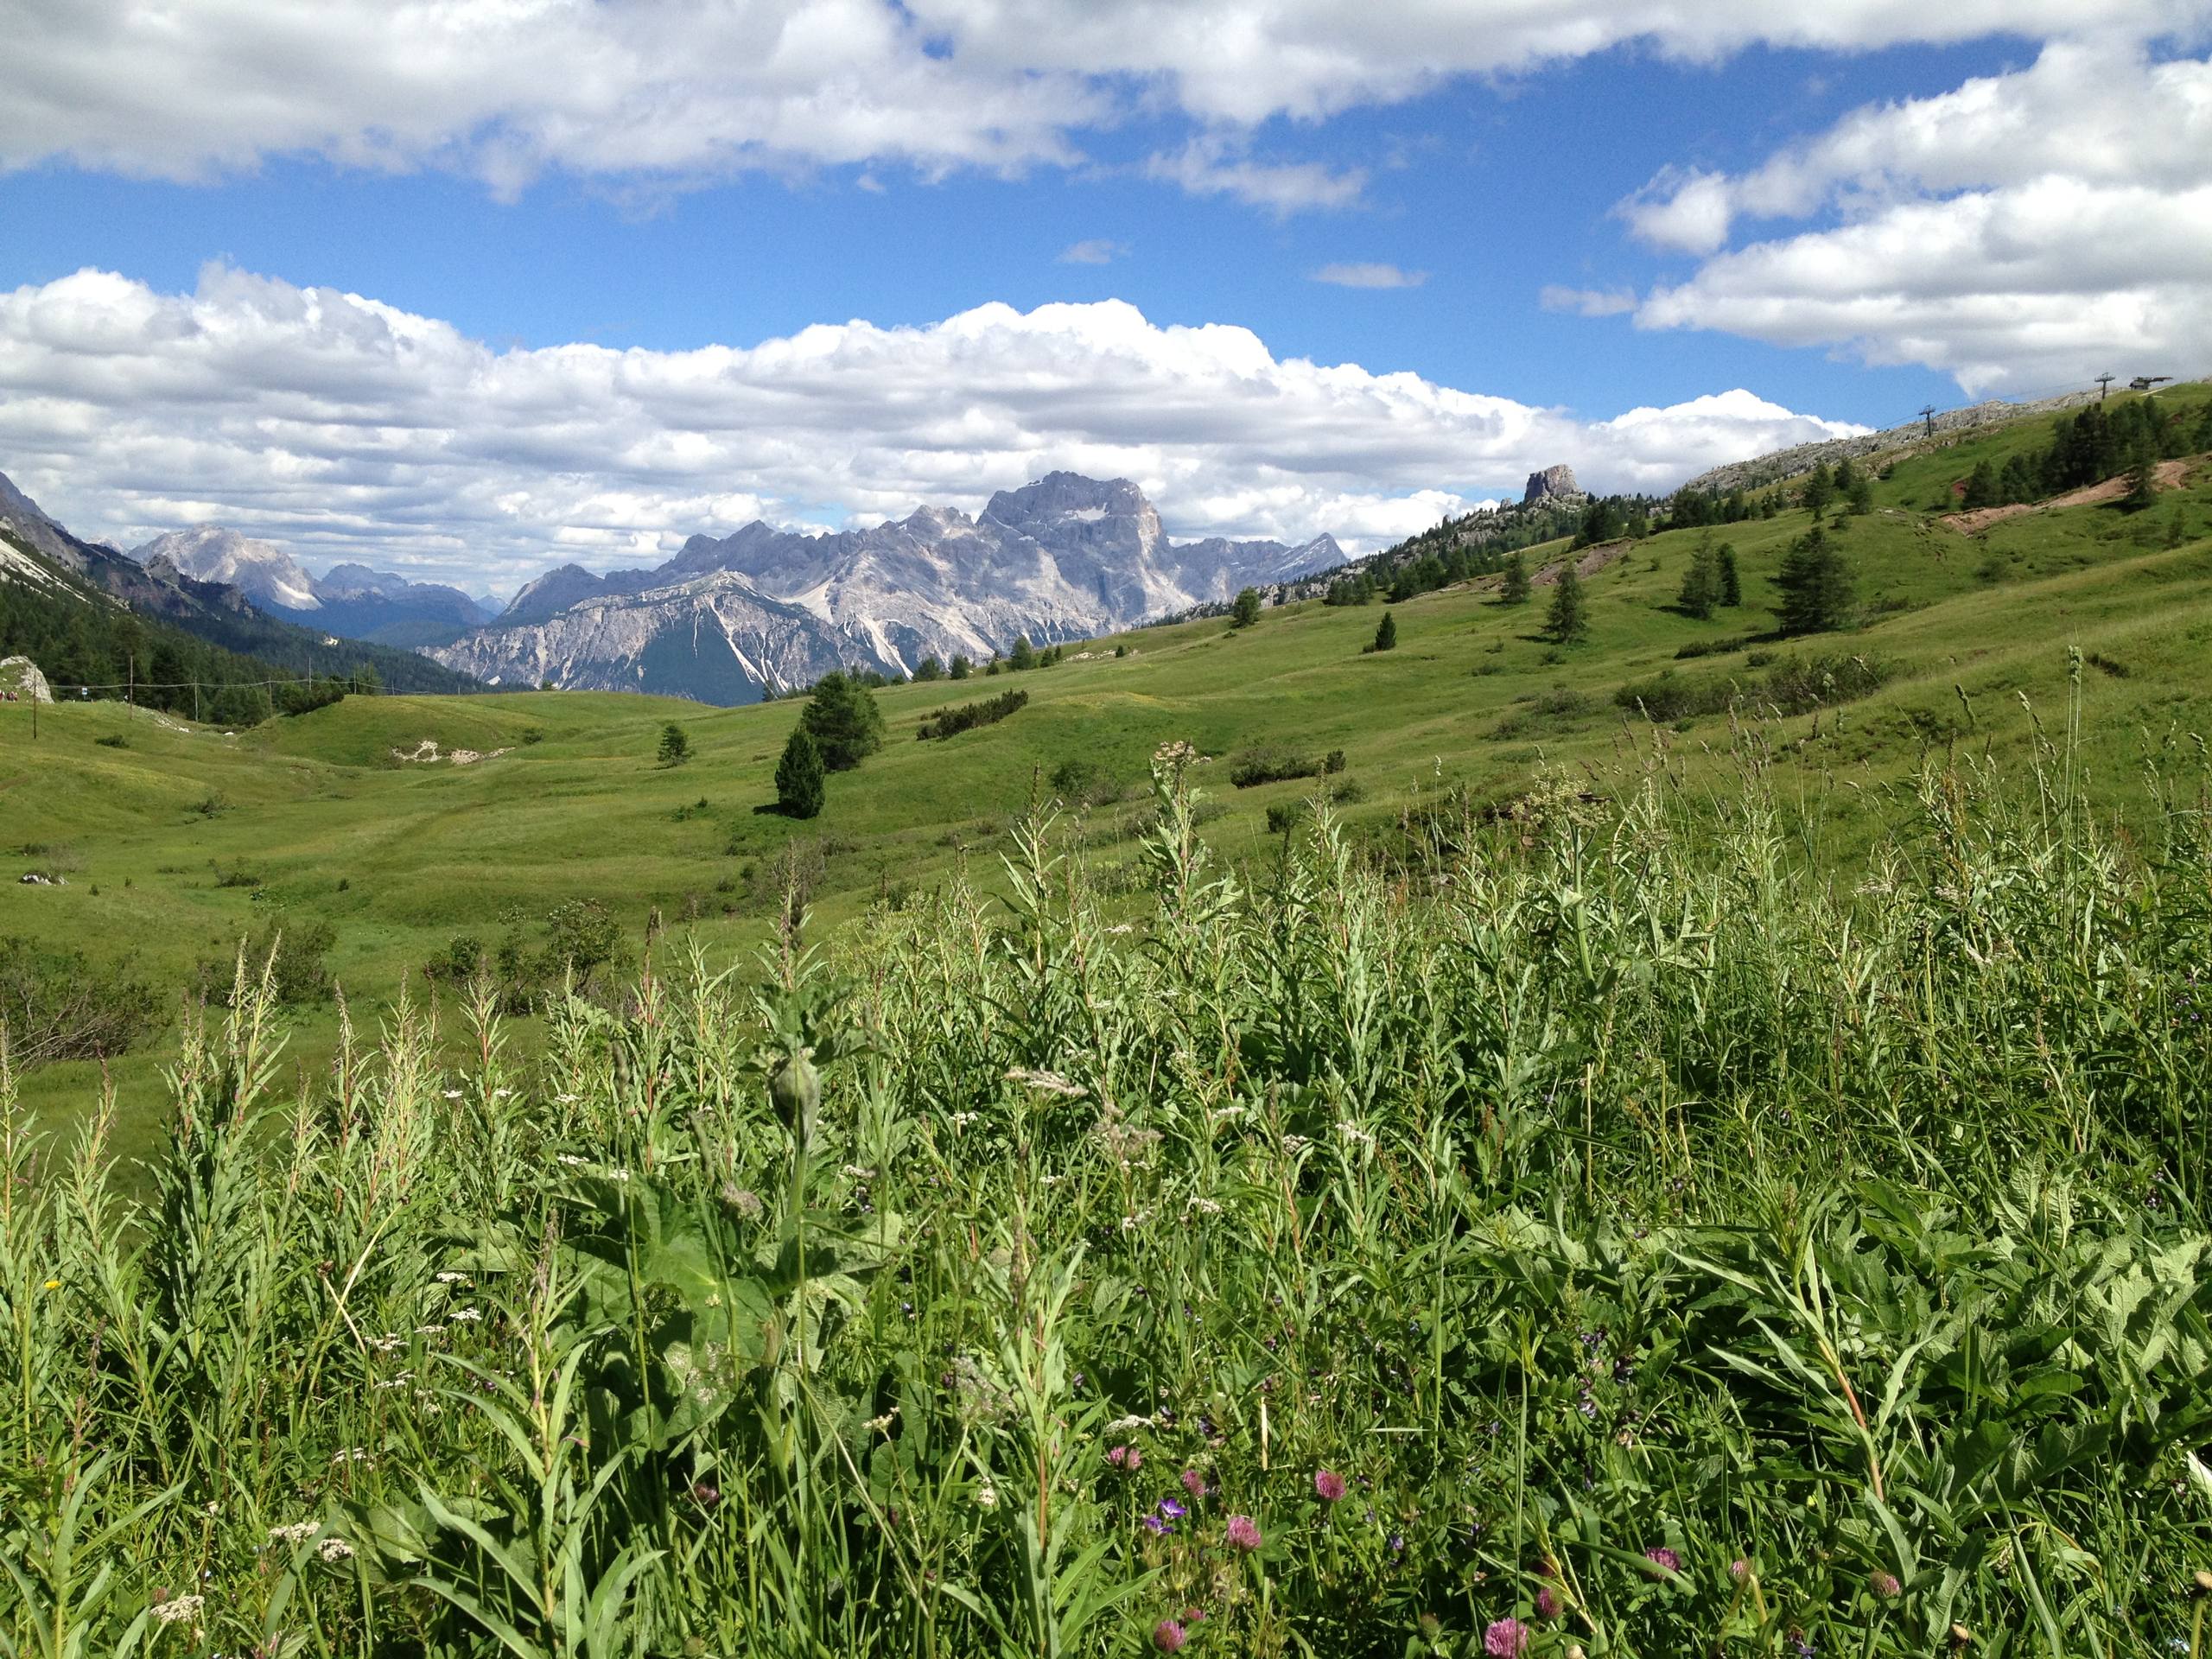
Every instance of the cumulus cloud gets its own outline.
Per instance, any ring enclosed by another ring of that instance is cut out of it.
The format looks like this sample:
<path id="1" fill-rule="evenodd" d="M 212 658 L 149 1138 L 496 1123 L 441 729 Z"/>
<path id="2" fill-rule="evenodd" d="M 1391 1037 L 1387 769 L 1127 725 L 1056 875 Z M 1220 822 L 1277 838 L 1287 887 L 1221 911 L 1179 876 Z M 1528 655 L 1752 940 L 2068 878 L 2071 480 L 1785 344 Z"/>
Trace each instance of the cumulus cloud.
<path id="1" fill-rule="evenodd" d="M 0 295 L 0 468 L 73 527 L 130 545 L 166 529 L 219 521 L 281 543 L 312 566 L 343 558 L 503 588 L 567 559 L 601 568 L 658 562 L 695 531 L 721 534 L 750 519 L 872 521 L 928 501 L 968 507 L 1056 467 L 1137 480 L 1177 534 L 1302 538 L 1328 529 L 1357 549 L 1384 543 L 1565 461 L 1599 488 L 1662 490 L 1716 462 L 1857 429 L 1797 414 L 1740 391 L 1596 423 L 1398 373 L 1276 356 L 1247 328 L 1155 325 L 1127 302 L 980 307 L 924 327 L 822 324 L 753 346 L 620 351 L 584 344 L 499 351 L 442 321 L 337 290 L 300 287 L 218 264 L 182 295 L 95 270 Z"/>
<path id="2" fill-rule="evenodd" d="M 1313 280 L 1325 284 L 1354 289 L 1389 289 L 1420 287 L 1427 281 L 1427 271 L 1408 271 L 1388 263 L 1340 263 L 1327 264 L 1313 273 Z"/>
<path id="3" fill-rule="evenodd" d="M 1518 72 L 1640 41 L 1672 56 L 1709 60 L 1756 44 L 1851 50 L 2012 34 L 2036 39 L 2097 32 L 2140 39 L 2202 25 L 2209 0 L 1952 0 L 1942 6 L 1877 0 L 12 0 L 8 97 L 0 102 L 0 168 L 59 159 L 136 175 L 196 180 L 299 154 L 369 168 L 455 168 L 512 193 L 545 170 L 691 180 L 749 168 L 899 162 L 928 175 L 968 167 L 1007 171 L 1078 161 L 1081 135 L 1162 106 L 1179 112 L 1207 134 L 1413 97 L 1453 76 Z M 1201 154 L 1162 156 L 1158 175 L 1282 211 L 1357 194 L 1350 175 Z"/>
<path id="4" fill-rule="evenodd" d="M 1103 265 L 1126 255 L 1129 251 L 1127 244 L 1104 238 L 1090 238 L 1073 243 L 1058 257 L 1059 263 L 1090 265 Z"/>
<path id="5" fill-rule="evenodd" d="M 2101 372 L 2197 373 L 2212 367 L 2212 60 L 2151 59 L 2138 48 L 2109 41 L 2053 42 L 2028 69 L 1972 80 L 1950 93 L 1866 108 L 1744 175 L 1666 175 L 1620 210 L 1645 239 L 1707 256 L 1687 280 L 1655 289 L 1637 315 L 1643 327 L 1716 328 L 1785 345 L 1838 346 L 1872 364 L 1917 364 L 1950 373 L 1969 394 L 2078 384 Z M 1819 218 L 1829 224 L 1726 249 L 1735 222 Z"/>

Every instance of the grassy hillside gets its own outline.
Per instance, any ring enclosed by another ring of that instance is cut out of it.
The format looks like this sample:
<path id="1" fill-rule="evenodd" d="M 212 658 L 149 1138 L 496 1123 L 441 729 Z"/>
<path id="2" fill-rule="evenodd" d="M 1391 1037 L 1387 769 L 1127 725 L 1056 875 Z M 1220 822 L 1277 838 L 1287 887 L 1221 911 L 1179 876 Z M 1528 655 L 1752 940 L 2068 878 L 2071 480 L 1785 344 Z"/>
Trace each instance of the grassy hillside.
<path id="1" fill-rule="evenodd" d="M 1585 552 L 1590 637 L 1562 649 L 1540 638 L 1548 588 L 1522 608 L 1500 605 L 1492 578 L 1396 606 L 1397 649 L 1368 654 L 1382 607 L 1287 607 L 1241 632 L 1217 619 L 1132 632 L 1047 671 L 880 691 L 890 741 L 856 772 L 833 775 L 824 815 L 805 824 L 761 812 L 797 702 L 725 709 L 602 693 L 356 699 L 233 736 L 101 703 L 45 710 L 35 746 L 22 705 L 0 705 L 0 803 L 22 867 L 68 866 L 67 887 L 0 886 L 0 932 L 135 957 L 164 995 L 268 923 L 334 928 L 330 967 L 367 1019 L 457 937 L 531 948 L 564 900 L 603 902 L 637 953 L 651 912 L 721 955 L 765 938 L 785 862 L 797 857 L 827 923 L 964 873 L 993 886 L 1011 817 L 1068 762 L 1090 768 L 1089 797 L 1061 824 L 1106 890 L 1131 884 L 1147 757 L 1176 739 L 1207 753 L 1208 837 L 1231 860 L 1272 860 L 1270 822 L 1328 792 L 1354 838 L 1389 846 L 1406 812 L 1459 791 L 1479 807 L 1510 804 L 1548 765 L 1601 795 L 1657 766 L 1691 796 L 1731 787 L 1749 760 L 1775 766 L 1802 847 L 1847 869 L 1878 832 L 1868 794 L 1910 776 L 1931 753 L 2015 765 L 2068 706 L 2070 649 L 2082 652 L 2081 707 L 2101 798 L 2122 813 L 2151 810 L 2143 763 L 2200 764 L 2183 735 L 2212 730 L 2212 474 L 2202 460 L 2149 512 L 2103 505 L 2019 515 L 1968 537 L 1931 513 L 1979 460 L 2046 441 L 2040 420 L 1910 460 L 1876 486 L 1873 512 L 1829 522 L 1857 569 L 1866 626 L 1848 633 L 1774 640 L 1771 577 L 1809 519 L 1797 508 L 1708 533 L 1736 548 L 1746 603 L 1699 622 L 1673 606 L 1701 531 Z M 1834 653 L 1866 658 L 1887 676 L 1870 696 L 1786 717 L 1771 713 L 1775 674 Z M 929 714 L 1017 683 L 1032 700 L 1010 719 L 940 741 L 914 739 Z M 1342 772 L 1237 790 L 1228 778 L 1238 755 L 1264 747 L 1304 760 L 1342 750 Z M 141 1053 L 115 1063 L 128 1144 L 155 1096 L 156 1062 Z M 72 1063 L 32 1074 L 30 1099 L 54 1109 L 88 1098 L 95 1069 Z M 319 1065 L 336 1027 L 327 1007 L 299 1018 L 292 1057 Z M 1619 701 L 1624 687 L 1713 709 L 1654 723 Z M 661 725 L 683 723 L 696 759 L 672 770 L 654 764 Z M 2202 404 L 2205 388 L 2183 388 L 2165 406 Z"/>

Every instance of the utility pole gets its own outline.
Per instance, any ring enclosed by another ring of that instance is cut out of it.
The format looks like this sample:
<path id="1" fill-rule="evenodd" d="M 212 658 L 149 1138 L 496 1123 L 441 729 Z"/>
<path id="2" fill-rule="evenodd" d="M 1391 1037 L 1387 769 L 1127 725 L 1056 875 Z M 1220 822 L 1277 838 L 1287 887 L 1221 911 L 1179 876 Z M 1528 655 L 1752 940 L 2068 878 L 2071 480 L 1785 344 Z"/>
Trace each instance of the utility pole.
<path id="1" fill-rule="evenodd" d="M 2109 385 L 2116 377 L 2110 374 L 2104 374 L 2096 378 L 2101 389 L 2100 402 L 2103 403 L 2108 394 Z"/>
<path id="2" fill-rule="evenodd" d="M 135 653 L 127 654 L 126 712 L 127 721 L 135 719 Z"/>
<path id="3" fill-rule="evenodd" d="M 1926 435 L 1931 438 L 1935 435 L 1935 429 L 1933 420 L 1934 410 L 1932 405 L 1925 406 L 1920 413 L 1924 422 Z"/>
<path id="4" fill-rule="evenodd" d="M 193 683 L 194 704 L 194 720 L 196 725 L 200 721 L 200 683 L 195 679 Z"/>

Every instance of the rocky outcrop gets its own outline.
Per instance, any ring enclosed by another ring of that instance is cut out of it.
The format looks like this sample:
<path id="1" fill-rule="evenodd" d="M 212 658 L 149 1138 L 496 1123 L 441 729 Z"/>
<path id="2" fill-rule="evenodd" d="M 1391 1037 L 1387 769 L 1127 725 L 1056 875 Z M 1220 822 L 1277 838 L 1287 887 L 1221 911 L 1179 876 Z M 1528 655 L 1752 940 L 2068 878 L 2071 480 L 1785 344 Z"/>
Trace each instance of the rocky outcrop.
<path id="1" fill-rule="evenodd" d="M 1523 505 L 1552 498 L 1582 494 L 1571 466 L 1558 464 L 1529 474 L 1524 489 Z"/>
<path id="2" fill-rule="evenodd" d="M 51 704 L 54 701 L 47 679 L 35 664 L 28 657 L 14 656 L 0 660 L 0 695 L 10 701 L 34 701 Z"/>

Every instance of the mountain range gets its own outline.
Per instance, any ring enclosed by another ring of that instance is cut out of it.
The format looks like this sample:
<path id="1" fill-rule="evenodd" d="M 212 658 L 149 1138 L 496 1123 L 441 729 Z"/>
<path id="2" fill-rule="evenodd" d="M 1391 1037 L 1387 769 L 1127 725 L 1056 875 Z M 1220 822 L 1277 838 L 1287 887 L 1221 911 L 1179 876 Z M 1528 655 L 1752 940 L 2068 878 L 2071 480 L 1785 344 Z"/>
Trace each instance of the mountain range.
<path id="1" fill-rule="evenodd" d="M 79 537 L 48 514 L 3 475 L 0 479 L 0 581 L 87 615 L 111 619 L 118 608 L 266 665 L 302 673 L 373 668 L 384 684 L 393 690 L 451 692 L 480 689 L 467 677 L 413 651 L 340 634 L 327 611 L 300 613 L 302 622 L 232 581 L 202 579 L 169 556 L 149 553 L 144 563 L 109 545 Z M 231 566 L 231 575 L 245 575 L 264 563 L 250 551 Z M 223 556 L 219 550 L 193 568 L 221 569 Z M 303 589 L 294 585 L 288 596 L 302 597 Z"/>
<path id="2" fill-rule="evenodd" d="M 270 616 L 342 636 L 413 649 L 448 643 L 493 617 L 498 610 L 448 585 L 420 582 L 355 563 L 340 563 L 318 578 L 311 575 L 279 546 L 217 524 L 165 533 L 133 550 L 130 556 L 149 569 L 160 563 L 184 576 L 233 586 Z"/>
<path id="3" fill-rule="evenodd" d="M 493 684 L 658 691 L 719 703 L 745 702 L 844 667 L 906 675 L 927 657 L 988 658 L 1024 635 L 1035 645 L 1093 637 L 1345 563 L 1341 547 L 1326 533 L 1300 544 L 1211 538 L 1179 544 L 1164 534 L 1158 512 L 1134 482 L 1057 472 L 1019 489 L 997 493 L 978 516 L 937 505 L 867 530 L 804 535 L 756 521 L 719 540 L 696 535 L 661 567 L 597 575 L 570 564 L 527 585 L 493 622 L 426 654 Z"/>

